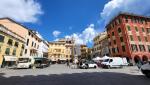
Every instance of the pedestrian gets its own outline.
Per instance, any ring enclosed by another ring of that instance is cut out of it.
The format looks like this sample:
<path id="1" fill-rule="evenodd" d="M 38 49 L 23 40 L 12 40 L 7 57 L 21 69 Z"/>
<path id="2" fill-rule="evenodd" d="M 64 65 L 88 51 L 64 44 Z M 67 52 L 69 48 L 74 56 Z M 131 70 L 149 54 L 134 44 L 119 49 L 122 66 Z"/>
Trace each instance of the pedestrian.
<path id="1" fill-rule="evenodd" d="M 69 60 L 68 59 L 66 60 L 67 66 L 71 66 L 69 64 Z"/>
<path id="2" fill-rule="evenodd" d="M 142 61 L 138 61 L 137 66 L 139 69 L 140 69 L 143 64 L 143 62 Z"/>

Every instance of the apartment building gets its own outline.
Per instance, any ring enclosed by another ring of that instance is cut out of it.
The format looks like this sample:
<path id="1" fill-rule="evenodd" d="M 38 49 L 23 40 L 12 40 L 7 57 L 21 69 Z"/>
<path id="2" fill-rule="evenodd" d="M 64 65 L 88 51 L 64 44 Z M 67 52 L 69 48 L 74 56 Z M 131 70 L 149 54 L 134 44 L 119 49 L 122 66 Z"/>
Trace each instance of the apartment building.
<path id="1" fill-rule="evenodd" d="M 84 59 L 88 58 L 88 47 L 85 45 L 80 45 L 81 57 L 79 58 Z"/>
<path id="2" fill-rule="evenodd" d="M 127 57 L 125 58 L 127 58 L 129 62 L 134 61 L 136 63 L 140 61 L 148 61 L 150 58 L 150 18 L 148 17 L 133 14 L 125 13 L 120 13 L 120 14 L 113 18 L 106 27 L 107 29 L 109 44 L 109 49 L 111 56 Z"/>
<path id="3" fill-rule="evenodd" d="M 62 61 L 63 62 L 64 61 L 73 59 L 73 51 L 72 53 L 73 49 L 73 41 L 71 40 L 64 39 L 60 39 L 60 40 L 53 42 L 49 42 L 49 50 L 48 54 L 50 59 L 54 62 Z"/>
<path id="4" fill-rule="evenodd" d="M 23 37 L 13 32 L 6 27 L 4 25 L 0 24 L 0 66 L 2 67 L 7 66 L 11 66 L 15 64 L 16 64 L 17 58 L 23 55 L 25 40 Z"/>
<path id="5" fill-rule="evenodd" d="M 36 34 L 36 32 L 32 30 L 28 30 L 28 35 L 26 37 L 26 42 L 24 54 L 24 57 L 30 57 L 28 56 L 35 57 L 42 57 L 38 55 L 39 47 L 39 46 L 42 41 Z"/>
<path id="6" fill-rule="evenodd" d="M 24 45 L 25 51 L 24 49 L 23 56 L 26 57 L 32 56 L 35 57 L 42 57 L 47 56 L 48 52 L 47 54 L 48 50 L 48 44 L 37 31 L 32 31 L 34 30 L 28 29 L 28 28 L 24 26 L 19 23 L 16 22 L 9 18 L 1 18 L 0 20 L 0 24 L 1 24 L 11 31 L 24 38 L 25 40 L 25 45 L 24 43 L 25 47 Z"/>
<path id="7" fill-rule="evenodd" d="M 108 44 L 109 46 L 108 42 L 109 44 L 108 39 L 107 32 L 101 32 L 103 33 L 99 33 L 93 40 L 94 41 L 93 52 L 93 56 L 96 57 L 98 56 L 101 57 L 105 55 L 109 55 L 109 53 Z"/>

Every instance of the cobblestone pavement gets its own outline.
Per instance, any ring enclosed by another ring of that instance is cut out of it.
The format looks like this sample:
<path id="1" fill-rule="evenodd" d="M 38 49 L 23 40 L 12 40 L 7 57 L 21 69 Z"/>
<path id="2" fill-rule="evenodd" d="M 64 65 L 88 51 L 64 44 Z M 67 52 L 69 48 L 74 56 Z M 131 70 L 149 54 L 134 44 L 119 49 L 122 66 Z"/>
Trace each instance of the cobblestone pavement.
<path id="1" fill-rule="evenodd" d="M 0 84 L 3 85 L 150 85 L 150 79 L 146 78 L 137 68 L 138 67 L 125 67 L 121 69 L 103 69 L 99 68 L 95 69 L 72 69 L 68 67 L 65 65 L 59 65 L 55 64 L 57 65 L 51 65 L 50 67 L 42 69 L 0 69 Z"/>

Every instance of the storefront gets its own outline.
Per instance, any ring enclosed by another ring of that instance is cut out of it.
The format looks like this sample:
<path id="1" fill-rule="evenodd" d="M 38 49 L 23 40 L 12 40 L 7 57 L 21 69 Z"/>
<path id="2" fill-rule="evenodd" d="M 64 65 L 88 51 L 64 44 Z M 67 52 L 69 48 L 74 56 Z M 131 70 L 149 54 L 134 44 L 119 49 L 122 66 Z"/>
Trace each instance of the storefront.
<path id="1" fill-rule="evenodd" d="M 17 59 L 17 57 L 15 56 L 4 56 L 3 63 L 2 62 L 2 67 L 11 67 L 15 65 L 16 65 Z"/>

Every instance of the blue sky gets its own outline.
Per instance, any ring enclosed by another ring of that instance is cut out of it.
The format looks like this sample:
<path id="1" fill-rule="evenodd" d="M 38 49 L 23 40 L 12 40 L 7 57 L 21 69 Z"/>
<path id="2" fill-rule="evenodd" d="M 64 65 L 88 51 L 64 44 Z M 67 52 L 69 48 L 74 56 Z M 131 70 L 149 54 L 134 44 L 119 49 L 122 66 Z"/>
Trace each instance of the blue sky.
<path id="1" fill-rule="evenodd" d="M 49 41 L 52 41 L 56 39 L 56 37 L 53 36 L 53 31 L 57 30 L 61 32 L 61 33 L 57 38 L 62 38 L 66 36 L 66 35 L 70 35 L 73 33 L 81 33 L 87 26 L 91 24 L 95 24 L 95 27 L 100 30 L 104 28 L 100 28 L 100 24 L 99 26 L 98 21 L 100 18 L 100 13 L 104 6 L 105 3 L 106 5 L 107 0 L 39 0 L 38 2 L 41 4 L 44 14 L 41 15 L 38 23 L 25 23 L 25 25 L 39 31 L 44 38 Z M 89 44 L 91 45 L 90 42 Z"/>
<path id="2" fill-rule="evenodd" d="M 105 29 L 105 25 L 116 15 L 121 11 L 121 12 L 125 12 L 137 14 L 146 16 L 150 16 L 150 0 L 0 0 L 0 9 L 1 13 L 0 14 L 0 18 L 7 17 L 8 17 L 20 23 L 21 23 L 31 29 L 36 30 L 42 35 L 45 40 L 52 41 L 57 40 L 61 38 L 69 38 L 74 37 L 74 40 L 75 38 L 77 44 L 87 44 L 90 48 L 92 45 L 92 41 L 95 36 L 99 33 L 104 31 Z"/>

